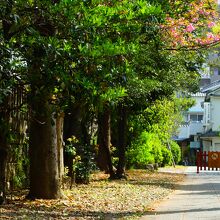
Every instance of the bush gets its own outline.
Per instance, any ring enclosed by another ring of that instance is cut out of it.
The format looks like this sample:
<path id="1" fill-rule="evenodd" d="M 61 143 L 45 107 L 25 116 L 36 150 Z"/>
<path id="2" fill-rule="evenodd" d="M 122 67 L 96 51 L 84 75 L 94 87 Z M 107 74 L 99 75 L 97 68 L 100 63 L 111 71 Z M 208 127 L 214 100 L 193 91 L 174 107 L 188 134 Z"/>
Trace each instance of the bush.
<path id="1" fill-rule="evenodd" d="M 162 168 L 163 167 L 167 165 L 171 165 L 172 163 L 172 156 L 170 150 L 166 149 L 168 148 L 164 146 L 163 148 L 162 146 L 162 150 L 163 160 L 161 164 Z"/>
<path id="2" fill-rule="evenodd" d="M 152 141 L 153 141 L 152 143 L 153 147 L 152 151 L 154 158 L 154 162 L 158 164 L 158 165 L 162 165 L 161 164 L 163 160 L 163 156 L 162 151 L 163 146 L 159 138 L 155 135 L 152 136 Z"/>
<path id="3" fill-rule="evenodd" d="M 156 163 L 161 164 L 163 160 L 163 156 L 161 148 L 162 144 L 160 140 L 157 135 L 153 133 L 149 133 L 145 131 L 143 132 L 142 132 L 139 138 L 133 142 L 132 143 L 126 154 L 127 161 L 128 167 L 140 168 L 144 168 L 148 164 Z"/>
<path id="4" fill-rule="evenodd" d="M 129 168 L 133 167 L 134 168 L 145 168 L 147 164 L 158 163 L 158 165 L 163 166 L 168 165 L 172 165 L 172 154 L 176 164 L 180 163 L 181 157 L 181 151 L 179 146 L 176 142 L 172 141 L 170 141 L 170 145 L 171 151 L 170 151 L 165 144 L 164 146 L 162 142 L 159 138 L 157 134 L 144 131 L 145 132 L 142 132 L 138 139 L 132 142 L 131 147 L 127 150 L 126 154 L 127 162 L 127 167 Z"/>
<path id="5" fill-rule="evenodd" d="M 172 152 L 175 163 L 176 164 L 178 164 L 180 162 L 181 158 L 181 150 L 179 146 L 175 141 L 171 141 L 170 143 L 171 151 Z"/>

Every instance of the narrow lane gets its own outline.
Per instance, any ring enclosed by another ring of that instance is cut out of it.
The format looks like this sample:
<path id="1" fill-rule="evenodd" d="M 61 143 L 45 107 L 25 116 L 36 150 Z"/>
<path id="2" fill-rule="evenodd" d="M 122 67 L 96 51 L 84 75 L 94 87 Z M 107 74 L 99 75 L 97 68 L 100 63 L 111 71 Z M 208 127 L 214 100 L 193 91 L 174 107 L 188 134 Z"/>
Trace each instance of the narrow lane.
<path id="1" fill-rule="evenodd" d="M 198 175 L 196 172 L 196 167 L 188 167 L 185 172 L 187 176 L 186 179 L 180 186 L 177 190 L 166 199 L 164 201 L 160 202 L 154 206 L 155 210 L 147 215 L 142 217 L 141 220 L 207 220 L 220 220 L 220 171 L 202 171 Z"/>

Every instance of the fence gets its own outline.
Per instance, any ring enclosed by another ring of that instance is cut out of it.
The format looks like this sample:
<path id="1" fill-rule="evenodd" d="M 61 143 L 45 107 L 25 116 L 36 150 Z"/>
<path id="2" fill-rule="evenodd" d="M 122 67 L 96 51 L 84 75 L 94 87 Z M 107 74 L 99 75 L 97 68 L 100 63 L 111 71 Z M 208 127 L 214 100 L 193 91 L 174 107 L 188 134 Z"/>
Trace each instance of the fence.
<path id="1" fill-rule="evenodd" d="M 197 151 L 196 159 L 197 167 L 197 173 L 199 173 L 199 171 L 204 169 L 205 170 L 216 170 L 220 169 L 220 152 L 215 152 L 211 151 L 207 152 L 206 151 L 202 152 L 203 151 Z"/>

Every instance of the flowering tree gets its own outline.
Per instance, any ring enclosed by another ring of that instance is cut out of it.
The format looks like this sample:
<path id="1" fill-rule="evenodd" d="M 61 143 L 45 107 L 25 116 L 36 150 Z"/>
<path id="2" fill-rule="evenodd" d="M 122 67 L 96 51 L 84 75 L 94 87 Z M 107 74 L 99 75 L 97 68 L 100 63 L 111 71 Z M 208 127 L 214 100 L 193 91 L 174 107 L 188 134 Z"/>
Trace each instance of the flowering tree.
<path id="1" fill-rule="evenodd" d="M 219 43 L 220 39 L 220 34 L 217 26 L 219 15 L 217 9 L 216 0 L 206 0 L 180 1 L 174 1 L 170 0 L 170 4 L 169 11 L 167 11 L 165 24 L 161 25 L 162 30 L 164 34 L 164 39 L 171 47 L 175 49 L 186 48 L 191 49 L 195 49 L 212 45 Z"/>

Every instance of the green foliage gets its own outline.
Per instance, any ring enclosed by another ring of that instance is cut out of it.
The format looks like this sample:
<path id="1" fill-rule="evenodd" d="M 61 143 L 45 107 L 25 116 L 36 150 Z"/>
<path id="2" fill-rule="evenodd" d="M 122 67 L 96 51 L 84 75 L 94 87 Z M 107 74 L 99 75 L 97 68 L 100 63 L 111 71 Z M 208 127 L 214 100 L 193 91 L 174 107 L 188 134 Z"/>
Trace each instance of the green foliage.
<path id="1" fill-rule="evenodd" d="M 17 189 L 15 188 L 20 188 L 27 187 L 29 183 L 28 172 L 29 174 L 29 168 L 30 164 L 29 163 L 28 150 L 29 146 L 28 145 L 27 140 L 25 140 L 24 143 L 16 146 L 12 145 L 10 148 L 10 154 L 11 158 L 13 161 L 13 163 L 9 164 L 9 167 L 8 174 L 10 177 L 10 184 L 12 184 L 12 188 Z"/>
<path id="2" fill-rule="evenodd" d="M 129 128 L 130 132 L 129 137 L 136 140 L 130 141 L 131 145 L 127 153 L 130 163 L 142 167 L 145 163 L 163 162 L 166 151 L 163 145 L 175 131 L 180 120 L 179 113 L 182 108 L 172 97 L 173 93 L 178 89 L 186 90 L 191 88 L 195 89 L 195 83 L 198 78 L 197 69 L 203 58 L 197 51 L 178 51 L 174 52 L 163 49 L 167 46 L 163 38 L 160 28 L 165 21 L 166 14 L 169 9 L 169 4 L 161 3 L 164 1 L 147 1 L 143 0 L 133 1 L 78 1 L 63 0 L 59 1 L 26 1 L 20 0 L 18 1 L 2 1 L 0 9 L 1 22 L 0 47 L 2 52 L 0 62 L 0 87 L 1 91 L 0 98 L 0 105 L 19 83 L 25 86 L 28 97 L 29 106 L 39 100 L 43 102 L 47 101 L 53 105 L 54 112 L 60 110 L 77 101 L 90 107 L 94 112 L 103 107 L 107 102 L 115 106 L 119 101 L 125 103 L 129 110 L 130 118 Z M 75 143 L 71 139 L 64 150 L 74 157 L 81 156 L 74 162 L 75 170 L 83 177 L 87 178 L 91 168 L 92 157 L 91 152 L 86 145 Z M 78 153 L 74 144 L 81 145 L 82 152 Z M 16 74 L 16 77 L 12 77 L 12 72 Z M 167 156 L 165 163 L 169 163 Z M 3 27 L 6 22 L 7 26 Z"/>
<path id="3" fill-rule="evenodd" d="M 156 163 L 161 164 L 163 160 L 163 156 L 162 151 L 163 146 L 160 140 L 157 135 L 153 133 L 149 133 L 145 131 L 141 133 L 140 137 L 133 142 L 131 146 L 128 150 L 126 154 L 128 167 L 144 168 L 147 164 Z"/>
<path id="4" fill-rule="evenodd" d="M 65 145 L 65 152 L 69 155 L 73 157 L 76 155 L 76 149 L 74 145 L 78 143 L 78 141 L 76 137 L 74 136 L 71 137 L 67 139 L 67 143 Z"/>
<path id="5" fill-rule="evenodd" d="M 161 141 L 165 143 L 174 135 L 176 134 L 178 128 L 182 121 L 182 112 L 186 110 L 191 107 L 193 103 L 191 99 L 181 98 L 177 98 L 173 97 L 167 98 L 159 99 L 155 101 L 150 105 L 143 111 L 141 111 L 137 114 L 130 116 L 129 125 L 129 130 L 130 134 L 129 137 L 136 138 L 145 130 L 151 133 L 156 133 Z"/>
<path id="6" fill-rule="evenodd" d="M 162 168 L 163 167 L 167 165 L 171 165 L 172 163 L 172 156 L 170 150 L 169 151 L 167 147 L 163 147 L 162 150 L 163 160 L 161 164 Z"/>
<path id="7" fill-rule="evenodd" d="M 65 151 L 72 159 L 72 171 L 71 176 L 74 177 L 76 183 L 89 183 L 89 179 L 91 172 L 95 169 L 94 156 L 93 152 L 91 150 L 91 146 L 85 145 L 82 146 L 79 141 L 75 136 L 71 136 L 71 137 L 67 139 L 67 142 L 65 146 Z"/>
<path id="8" fill-rule="evenodd" d="M 178 144 L 174 141 L 170 141 L 170 144 L 169 142 L 173 156 L 175 163 L 176 164 L 178 164 L 180 162 L 181 158 L 181 150 Z"/>
<path id="9" fill-rule="evenodd" d="M 163 159 L 163 154 L 162 150 L 164 147 L 162 144 L 161 140 L 158 138 L 156 134 L 152 135 L 154 136 L 153 139 L 154 143 L 153 141 L 153 147 L 152 151 L 154 158 L 154 162 L 160 165 L 162 162 L 164 158 Z"/>
<path id="10" fill-rule="evenodd" d="M 93 170 L 95 170 L 96 166 L 94 162 L 94 155 L 91 150 L 91 146 L 86 145 L 80 147 L 80 159 L 77 160 L 77 156 L 76 159 L 74 162 L 75 181 L 77 183 L 81 183 L 88 184 L 90 179 L 90 175 Z"/>
<path id="11" fill-rule="evenodd" d="M 170 141 L 169 145 L 170 143 L 171 153 L 167 146 L 167 143 L 163 143 L 158 134 L 154 133 L 149 133 L 145 131 L 143 131 L 139 137 L 134 141 L 132 143 L 130 148 L 128 149 L 126 154 L 127 158 L 127 163 L 128 167 L 143 168 L 148 164 L 154 163 L 158 163 L 159 165 L 163 166 L 172 164 L 172 155 L 176 164 L 180 163 L 181 157 L 181 151 L 179 146 L 176 142 L 172 141 Z"/>

